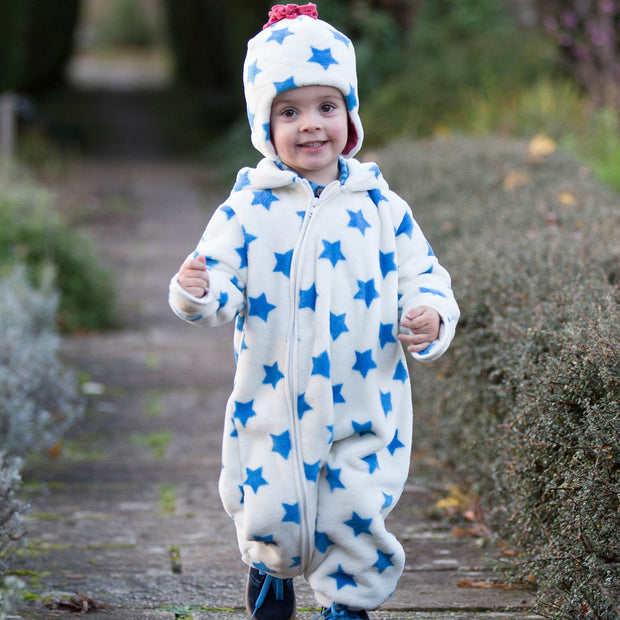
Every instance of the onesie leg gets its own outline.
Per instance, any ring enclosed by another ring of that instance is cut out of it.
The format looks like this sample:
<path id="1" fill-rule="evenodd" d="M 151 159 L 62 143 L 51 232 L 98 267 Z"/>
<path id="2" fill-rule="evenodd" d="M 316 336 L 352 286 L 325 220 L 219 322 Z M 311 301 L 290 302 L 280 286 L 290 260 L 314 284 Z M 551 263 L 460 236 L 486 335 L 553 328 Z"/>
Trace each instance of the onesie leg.
<path id="1" fill-rule="evenodd" d="M 387 531 L 384 520 L 401 494 L 408 470 L 409 450 L 404 448 L 399 456 L 387 447 L 366 457 L 353 456 L 347 449 L 346 440 L 333 450 L 319 480 L 318 499 L 318 515 L 316 524 L 315 549 L 310 567 L 306 574 L 318 602 L 325 607 L 330 607 L 333 602 L 355 608 L 374 609 L 390 597 L 395 589 L 404 567 L 404 550 L 394 535 Z"/>

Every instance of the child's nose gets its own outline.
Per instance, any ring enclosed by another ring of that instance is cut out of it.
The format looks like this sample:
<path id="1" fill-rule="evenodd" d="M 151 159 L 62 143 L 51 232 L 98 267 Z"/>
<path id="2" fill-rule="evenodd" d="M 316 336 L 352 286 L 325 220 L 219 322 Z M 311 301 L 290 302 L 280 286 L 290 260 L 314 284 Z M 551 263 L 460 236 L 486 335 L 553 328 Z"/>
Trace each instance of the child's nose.
<path id="1" fill-rule="evenodd" d="M 302 132 L 303 131 L 318 131 L 321 127 L 321 123 L 320 116 L 313 112 L 308 112 L 303 114 L 300 128 Z"/>

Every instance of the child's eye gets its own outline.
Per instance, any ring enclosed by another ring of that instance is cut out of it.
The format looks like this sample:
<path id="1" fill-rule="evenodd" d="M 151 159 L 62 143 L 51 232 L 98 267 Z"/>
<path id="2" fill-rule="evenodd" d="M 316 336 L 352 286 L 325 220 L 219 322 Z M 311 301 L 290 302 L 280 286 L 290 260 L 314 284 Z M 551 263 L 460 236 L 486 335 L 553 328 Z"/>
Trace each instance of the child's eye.
<path id="1" fill-rule="evenodd" d="M 287 108 L 283 110 L 282 109 L 281 114 L 282 116 L 288 118 L 292 118 L 296 113 L 294 109 L 292 108 Z"/>
<path id="2" fill-rule="evenodd" d="M 331 112 L 336 109 L 335 105 L 331 103 L 325 103 L 321 105 L 321 110 L 323 113 L 327 113 Z"/>

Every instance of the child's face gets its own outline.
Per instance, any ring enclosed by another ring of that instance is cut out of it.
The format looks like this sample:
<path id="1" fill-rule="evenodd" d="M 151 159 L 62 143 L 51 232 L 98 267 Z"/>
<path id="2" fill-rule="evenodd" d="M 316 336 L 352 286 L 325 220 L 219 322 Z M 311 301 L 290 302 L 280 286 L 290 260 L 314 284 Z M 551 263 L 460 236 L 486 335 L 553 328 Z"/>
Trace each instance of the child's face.
<path id="1" fill-rule="evenodd" d="M 338 178 L 338 157 L 346 146 L 348 134 L 348 112 L 342 93 L 334 87 L 317 85 L 300 87 L 282 92 L 274 99 L 271 110 L 270 126 L 271 136 L 276 152 L 285 164 L 307 179 L 323 186 Z"/>

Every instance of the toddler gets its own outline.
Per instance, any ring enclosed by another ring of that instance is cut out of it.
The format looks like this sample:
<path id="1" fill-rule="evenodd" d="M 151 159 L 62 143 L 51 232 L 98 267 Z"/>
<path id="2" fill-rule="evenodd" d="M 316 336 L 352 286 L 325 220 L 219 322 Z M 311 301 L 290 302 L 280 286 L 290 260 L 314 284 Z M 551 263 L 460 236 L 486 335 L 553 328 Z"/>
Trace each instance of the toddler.
<path id="1" fill-rule="evenodd" d="M 392 595 L 405 564 L 402 546 L 386 528 L 385 519 L 398 500 L 408 476 L 412 433 L 412 401 L 404 348 L 418 361 L 435 360 L 450 346 L 459 315 L 447 272 L 438 262 L 406 203 L 389 188 L 376 164 L 354 160 L 362 142 L 354 48 L 349 38 L 318 18 L 314 4 L 274 6 L 263 30 L 249 41 L 243 76 L 252 143 L 265 156 L 255 168 L 240 169 L 230 196 L 214 213 L 194 252 L 186 259 L 170 283 L 170 305 L 179 317 L 196 325 L 219 325 L 235 318 L 234 344 L 237 376 L 226 409 L 219 490 L 225 509 L 234 521 L 242 560 L 250 567 L 246 595 L 249 613 L 257 619 L 288 620 L 296 615 L 293 576 L 304 575 L 323 609 L 322 618 L 363 618 Z"/>

